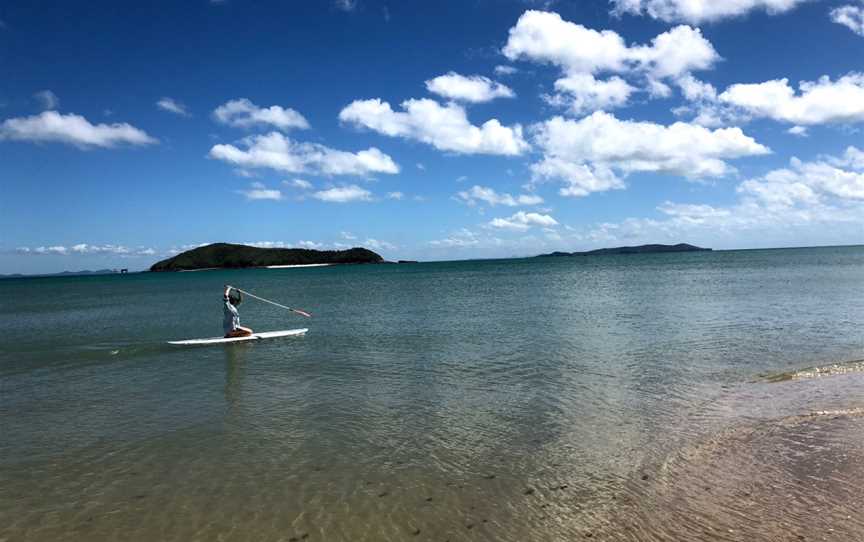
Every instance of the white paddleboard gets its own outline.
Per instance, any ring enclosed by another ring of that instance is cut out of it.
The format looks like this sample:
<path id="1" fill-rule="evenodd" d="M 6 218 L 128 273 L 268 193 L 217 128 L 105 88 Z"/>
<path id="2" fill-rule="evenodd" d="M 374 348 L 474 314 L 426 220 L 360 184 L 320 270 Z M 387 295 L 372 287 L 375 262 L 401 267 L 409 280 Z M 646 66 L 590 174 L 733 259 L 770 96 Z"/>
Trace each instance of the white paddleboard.
<path id="1" fill-rule="evenodd" d="M 222 337 L 218 337 L 199 339 L 194 339 L 175 341 L 169 341 L 168 344 L 177 345 L 204 345 L 228 343 L 292 336 L 297 336 L 305 334 L 308 330 L 307 328 L 254 333 L 249 336 L 228 338 Z"/>

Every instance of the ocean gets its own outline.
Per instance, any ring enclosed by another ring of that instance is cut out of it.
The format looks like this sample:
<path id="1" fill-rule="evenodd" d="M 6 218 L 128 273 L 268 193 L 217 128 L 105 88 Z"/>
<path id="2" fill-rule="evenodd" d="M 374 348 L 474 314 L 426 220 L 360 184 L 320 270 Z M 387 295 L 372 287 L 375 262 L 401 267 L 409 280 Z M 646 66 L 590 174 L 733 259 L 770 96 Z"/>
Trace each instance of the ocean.
<path id="1" fill-rule="evenodd" d="M 309 540 L 782 540 L 823 535 L 832 540 L 864 540 L 860 506 L 864 476 L 864 247 L 817 248 L 188 272 L 0 280 L 0 541 Z M 225 283 L 314 314 L 310 320 L 249 298 L 240 305 L 241 323 L 259 331 L 309 327 L 305 337 L 203 347 L 171 346 L 165 341 L 222 335 L 222 291 Z"/>

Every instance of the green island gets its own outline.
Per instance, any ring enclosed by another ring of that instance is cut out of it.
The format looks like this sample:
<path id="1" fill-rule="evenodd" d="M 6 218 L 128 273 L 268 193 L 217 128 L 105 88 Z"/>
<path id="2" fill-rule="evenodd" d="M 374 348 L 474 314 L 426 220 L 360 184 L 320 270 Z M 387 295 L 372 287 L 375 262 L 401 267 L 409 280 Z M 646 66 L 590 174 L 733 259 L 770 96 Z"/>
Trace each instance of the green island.
<path id="1" fill-rule="evenodd" d="M 546 254 L 542 254 L 535 257 L 558 257 L 583 256 L 626 254 L 672 253 L 683 252 L 696 252 L 711 251 L 711 248 L 704 248 L 684 243 L 674 244 L 676 245 L 655 244 L 651 244 L 636 246 L 629 246 L 599 249 L 581 252 L 564 252 L 558 251 Z"/>
<path id="2" fill-rule="evenodd" d="M 154 264 L 150 267 L 150 271 L 182 271 L 218 268 L 241 268 L 298 265 L 347 264 L 380 263 L 384 261 L 380 255 L 368 249 L 357 247 L 345 250 L 321 250 L 294 248 L 262 248 L 239 244 L 215 243 L 188 250 Z"/>

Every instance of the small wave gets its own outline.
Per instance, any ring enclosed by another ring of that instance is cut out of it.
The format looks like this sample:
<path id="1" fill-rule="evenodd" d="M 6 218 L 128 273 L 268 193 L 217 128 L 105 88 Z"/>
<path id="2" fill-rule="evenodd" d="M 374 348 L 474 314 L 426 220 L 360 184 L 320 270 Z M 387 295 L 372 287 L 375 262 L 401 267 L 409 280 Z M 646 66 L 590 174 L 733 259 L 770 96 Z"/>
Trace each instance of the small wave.
<path id="1" fill-rule="evenodd" d="M 864 372 L 864 360 L 857 360 L 853 361 L 835 363 L 819 366 L 810 367 L 776 374 L 760 375 L 761 380 L 774 383 L 795 380 L 809 379 L 853 373 L 860 373 Z"/>

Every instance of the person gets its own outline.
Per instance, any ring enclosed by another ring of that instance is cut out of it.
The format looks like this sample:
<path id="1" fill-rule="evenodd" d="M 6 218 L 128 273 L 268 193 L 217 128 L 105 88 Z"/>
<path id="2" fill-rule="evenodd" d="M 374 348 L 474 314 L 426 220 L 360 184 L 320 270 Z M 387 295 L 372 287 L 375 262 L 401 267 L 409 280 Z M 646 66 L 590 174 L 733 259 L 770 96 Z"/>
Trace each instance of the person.
<path id="1" fill-rule="evenodd" d="M 239 313 L 236 307 L 241 303 L 242 297 L 239 290 L 235 290 L 236 296 L 231 295 L 232 288 L 226 285 L 224 293 L 224 303 L 223 310 L 224 314 L 223 327 L 225 334 L 225 338 L 242 337 L 248 336 L 253 333 L 252 329 L 240 325 Z"/>

